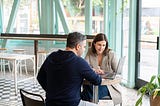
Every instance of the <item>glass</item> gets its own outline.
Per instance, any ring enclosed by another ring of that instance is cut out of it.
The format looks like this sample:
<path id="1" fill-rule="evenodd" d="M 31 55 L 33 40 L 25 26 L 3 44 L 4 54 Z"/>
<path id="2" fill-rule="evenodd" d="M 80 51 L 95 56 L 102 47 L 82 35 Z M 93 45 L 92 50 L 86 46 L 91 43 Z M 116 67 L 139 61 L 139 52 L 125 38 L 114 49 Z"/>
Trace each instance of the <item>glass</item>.
<path id="1" fill-rule="evenodd" d="M 124 63 L 122 75 L 124 80 L 124 83 L 127 83 L 128 77 L 128 46 L 129 32 L 129 8 L 130 10 L 129 3 L 130 5 L 129 0 L 125 7 L 123 13 L 123 41 L 126 41 L 124 42 L 123 43 L 123 55 L 126 56 L 125 63 Z"/>
<path id="2" fill-rule="evenodd" d="M 139 39 L 139 43 L 140 47 L 139 49 L 140 55 L 140 63 L 139 67 L 138 78 L 141 79 L 145 81 L 149 81 L 152 75 L 157 75 L 158 73 L 158 50 L 157 45 L 158 45 L 157 41 L 157 37 L 159 36 L 160 15 L 160 1 L 158 0 L 151 0 L 153 1 L 147 0 L 142 0 L 141 17 L 141 33 Z M 159 5 L 157 5 L 158 3 Z"/>
<path id="3" fill-rule="evenodd" d="M 20 6 L 19 4 L 18 9 L 15 21 L 13 28 L 13 32 L 16 33 L 39 33 L 39 26 L 38 13 L 37 0 L 21 0 L 20 2 Z M 3 18 L 4 20 L 3 24 L 4 24 L 3 32 L 6 32 L 7 27 L 9 20 L 12 7 L 13 3 L 13 0 L 3 0 L 4 6 L 3 4 L 4 8 L 3 11 L 4 11 L 3 13 L 5 18 Z"/>

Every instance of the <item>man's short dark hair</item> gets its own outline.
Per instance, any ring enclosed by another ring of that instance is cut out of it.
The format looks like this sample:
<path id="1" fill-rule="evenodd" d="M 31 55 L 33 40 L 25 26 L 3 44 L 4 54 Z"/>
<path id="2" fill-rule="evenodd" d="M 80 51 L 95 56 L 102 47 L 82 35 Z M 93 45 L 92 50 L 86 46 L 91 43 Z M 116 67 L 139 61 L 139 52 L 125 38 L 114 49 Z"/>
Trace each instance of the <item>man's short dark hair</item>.
<path id="1" fill-rule="evenodd" d="M 73 48 L 78 44 L 83 41 L 86 40 L 86 36 L 78 32 L 71 32 L 73 33 L 69 33 L 67 37 L 67 42 L 66 47 Z"/>

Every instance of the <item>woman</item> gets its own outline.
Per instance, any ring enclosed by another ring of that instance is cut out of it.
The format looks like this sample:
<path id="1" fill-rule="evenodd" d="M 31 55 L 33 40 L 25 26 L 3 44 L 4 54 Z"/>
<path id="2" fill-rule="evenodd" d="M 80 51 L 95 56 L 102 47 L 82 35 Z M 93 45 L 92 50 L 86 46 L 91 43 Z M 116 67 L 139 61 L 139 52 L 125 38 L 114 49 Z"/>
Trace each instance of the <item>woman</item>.
<path id="1" fill-rule="evenodd" d="M 116 55 L 112 50 L 108 48 L 108 41 L 105 34 L 101 33 L 100 33 L 96 35 L 92 43 L 92 45 L 90 49 L 89 49 L 85 58 L 86 60 L 94 70 L 97 74 L 104 74 L 104 72 L 115 72 L 115 71 L 117 67 L 118 62 L 116 56 Z M 109 96 L 113 101 L 115 105 L 121 103 L 121 95 L 119 91 L 119 90 L 116 89 L 117 85 L 111 85 L 109 86 L 101 85 L 100 84 L 98 93 L 99 95 L 99 99 L 103 99 L 105 96 Z M 93 86 L 91 85 L 84 85 L 83 88 L 82 94 L 81 96 L 83 100 L 92 101 L 93 95 Z"/>

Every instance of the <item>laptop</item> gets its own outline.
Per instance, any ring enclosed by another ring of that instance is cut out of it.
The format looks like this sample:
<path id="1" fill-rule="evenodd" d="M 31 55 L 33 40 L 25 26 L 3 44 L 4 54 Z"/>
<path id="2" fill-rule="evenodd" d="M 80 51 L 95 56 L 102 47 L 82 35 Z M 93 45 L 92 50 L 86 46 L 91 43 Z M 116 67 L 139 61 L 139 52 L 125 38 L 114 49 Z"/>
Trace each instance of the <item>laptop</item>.
<path id="1" fill-rule="evenodd" d="M 114 79 L 117 73 L 115 72 L 113 73 L 109 72 L 105 72 L 105 74 L 101 75 L 102 78 L 107 79 Z"/>
<path id="2" fill-rule="evenodd" d="M 122 72 L 123 66 L 125 61 L 125 57 L 127 57 L 125 56 L 121 58 L 120 57 L 116 71 L 112 73 L 110 72 L 105 72 L 105 74 L 101 75 L 102 78 L 107 79 L 114 79 L 115 78 L 117 74 L 121 74 Z"/>

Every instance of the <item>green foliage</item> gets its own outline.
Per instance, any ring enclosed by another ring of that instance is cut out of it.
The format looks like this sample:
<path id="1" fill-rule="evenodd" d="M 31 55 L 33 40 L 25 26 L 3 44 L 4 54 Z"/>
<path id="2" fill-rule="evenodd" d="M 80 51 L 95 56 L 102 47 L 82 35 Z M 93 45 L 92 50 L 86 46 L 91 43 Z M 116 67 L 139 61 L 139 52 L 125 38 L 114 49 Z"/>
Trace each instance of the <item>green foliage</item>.
<path id="1" fill-rule="evenodd" d="M 68 11 L 69 9 L 70 14 L 72 14 L 72 16 L 77 16 L 85 14 L 84 13 L 85 4 L 85 0 L 62 0 L 64 6 L 67 7 Z M 100 7 L 98 8 L 103 9 L 104 5 L 104 0 L 92 0 L 92 6 L 95 7 Z M 124 0 L 122 3 L 122 5 L 119 9 L 117 13 L 122 13 L 124 9 L 127 5 L 128 4 L 128 0 Z M 111 1 L 111 0 L 109 0 L 108 3 L 109 6 Z"/>
<path id="2" fill-rule="evenodd" d="M 68 8 L 69 12 L 72 12 L 70 13 L 74 16 L 78 16 L 84 14 L 85 2 L 84 4 L 85 0 L 62 0 L 64 6 L 68 7 L 67 5 L 71 6 L 69 7 L 72 8 L 72 10 Z M 102 8 L 104 4 L 103 1 L 104 0 L 92 0 L 92 4 L 93 6 L 97 6 Z"/>
<path id="3" fill-rule="evenodd" d="M 93 2 L 93 6 L 98 6 L 103 7 L 104 3 L 103 1 L 105 0 L 93 0 L 92 4 Z"/>
<path id="4" fill-rule="evenodd" d="M 128 0 L 123 0 L 122 3 L 122 5 L 116 13 L 116 15 L 119 13 L 123 13 L 123 12 L 127 6 L 128 2 Z"/>
<path id="5" fill-rule="evenodd" d="M 64 6 L 67 7 L 67 8 L 72 16 L 79 16 L 80 14 L 84 14 L 84 9 L 85 5 L 84 4 L 84 0 L 62 0 Z"/>
<path id="6" fill-rule="evenodd" d="M 149 94 L 151 96 L 152 94 L 153 98 L 153 99 L 158 95 L 160 95 L 160 75 L 157 76 L 153 75 L 150 80 L 147 84 L 138 89 L 138 93 L 136 94 L 140 95 L 139 99 L 137 100 L 135 106 L 137 106 L 142 105 L 142 101 L 143 97 L 145 94 Z"/>

